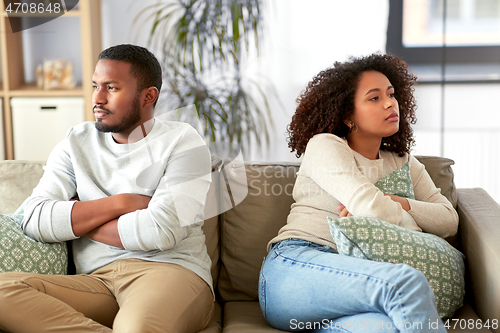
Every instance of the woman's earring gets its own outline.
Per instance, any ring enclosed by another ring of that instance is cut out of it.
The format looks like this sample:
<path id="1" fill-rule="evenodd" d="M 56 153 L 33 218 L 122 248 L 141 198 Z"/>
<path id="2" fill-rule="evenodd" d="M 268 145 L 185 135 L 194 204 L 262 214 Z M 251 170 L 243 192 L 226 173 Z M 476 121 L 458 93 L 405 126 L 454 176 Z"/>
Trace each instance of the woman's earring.
<path id="1" fill-rule="evenodd" d="M 356 133 L 359 129 L 358 126 L 351 121 L 350 124 L 350 126 L 349 126 L 351 130 L 352 133 Z M 353 131 L 353 127 L 356 127 L 355 131 L 354 129 Z"/>

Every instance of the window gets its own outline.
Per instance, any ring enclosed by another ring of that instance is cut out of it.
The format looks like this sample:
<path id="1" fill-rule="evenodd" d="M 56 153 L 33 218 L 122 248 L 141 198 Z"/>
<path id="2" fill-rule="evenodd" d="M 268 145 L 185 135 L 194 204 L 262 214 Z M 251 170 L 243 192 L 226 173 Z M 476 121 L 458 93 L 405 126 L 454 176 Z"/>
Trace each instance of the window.
<path id="1" fill-rule="evenodd" d="M 500 0 L 390 0 L 390 12 L 387 39 L 387 51 L 402 57 L 418 72 L 422 81 L 500 81 Z"/>
<path id="2" fill-rule="evenodd" d="M 496 201 L 500 202 L 500 154 L 500 108 L 496 100 L 500 93 L 500 0 L 390 0 L 390 12 L 387 36 L 387 51 L 402 57 L 419 78 L 419 82 L 415 87 L 415 97 L 418 105 L 417 114 L 418 121 L 414 128 L 416 146 L 412 153 L 419 155 L 440 155 L 454 160 L 455 183 L 458 188 L 483 187 Z"/>

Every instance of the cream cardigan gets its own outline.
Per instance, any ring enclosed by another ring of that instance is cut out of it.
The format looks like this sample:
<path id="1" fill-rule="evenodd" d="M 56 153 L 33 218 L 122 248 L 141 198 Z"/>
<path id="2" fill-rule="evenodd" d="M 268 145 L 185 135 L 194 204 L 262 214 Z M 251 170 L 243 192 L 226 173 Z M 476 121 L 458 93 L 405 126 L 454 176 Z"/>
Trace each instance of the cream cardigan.
<path id="1" fill-rule="evenodd" d="M 330 233 L 326 216 L 338 217 L 339 212 L 338 207 L 342 204 L 354 215 L 369 215 L 412 230 L 428 232 L 444 238 L 456 233 L 458 225 L 458 215 L 448 200 L 440 193 L 440 189 L 436 187 L 422 164 L 411 155 L 399 156 L 395 153 L 386 151 L 379 151 L 379 159 L 369 160 L 353 150 L 348 146 L 347 141 L 332 134 L 322 133 L 311 138 L 306 148 L 305 154 L 299 170 L 293 192 L 294 201 L 286 225 L 280 230 L 277 236 L 270 241 L 269 245 L 285 239 L 294 238 L 302 239 L 330 247 L 336 251 L 336 246 Z M 405 162 L 409 162 L 411 178 L 413 183 L 415 199 L 408 199 L 411 209 L 407 213 L 402 206 L 383 194 L 374 184 L 396 169 L 402 167 Z"/>

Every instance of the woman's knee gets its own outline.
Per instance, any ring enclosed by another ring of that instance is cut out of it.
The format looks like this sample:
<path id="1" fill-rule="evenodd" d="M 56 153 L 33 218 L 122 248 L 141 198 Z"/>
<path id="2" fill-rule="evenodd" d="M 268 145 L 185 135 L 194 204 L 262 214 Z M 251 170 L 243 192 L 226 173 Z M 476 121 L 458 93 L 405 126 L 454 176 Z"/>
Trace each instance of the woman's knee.
<path id="1" fill-rule="evenodd" d="M 395 264 L 396 268 L 393 274 L 393 280 L 398 289 L 404 289 L 405 292 L 410 292 L 417 293 L 423 296 L 423 295 L 428 294 L 429 296 L 434 295 L 426 276 L 418 270 L 406 264 Z"/>
<path id="2" fill-rule="evenodd" d="M 416 282 L 420 282 L 427 281 L 426 277 L 422 272 L 415 268 L 407 264 L 395 264 L 398 268 L 399 272 L 399 274 L 401 274 L 403 278 L 412 280 Z"/>
<path id="3" fill-rule="evenodd" d="M 320 330 L 312 330 L 313 333 L 333 332 L 358 333 L 383 332 L 386 333 L 399 333 L 399 330 L 390 317 L 382 313 L 368 312 L 347 316 L 345 316 L 332 320 Z"/>

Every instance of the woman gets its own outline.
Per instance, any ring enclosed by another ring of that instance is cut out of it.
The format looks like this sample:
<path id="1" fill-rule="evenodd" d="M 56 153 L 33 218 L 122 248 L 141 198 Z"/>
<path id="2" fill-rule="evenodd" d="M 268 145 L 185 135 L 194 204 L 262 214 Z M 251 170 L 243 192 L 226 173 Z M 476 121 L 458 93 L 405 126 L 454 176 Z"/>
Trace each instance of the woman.
<path id="1" fill-rule="evenodd" d="M 298 106 L 289 126 L 289 146 L 299 157 L 304 154 L 293 191 L 294 201 L 287 223 L 269 244 L 270 250 L 263 264 L 259 284 L 260 305 L 267 321 L 276 328 L 288 331 L 312 330 L 326 332 L 373 332 L 381 329 L 385 332 L 446 332 L 437 312 L 433 292 L 423 274 L 408 265 L 384 263 L 338 255 L 327 221 L 327 216 L 338 217 L 357 215 L 369 215 L 409 229 L 431 233 L 444 238 L 457 232 L 458 216 L 449 201 L 441 195 L 422 165 L 409 152 L 414 142 L 410 124 L 415 123 L 415 104 L 412 86 L 416 79 L 408 70 L 406 63 L 394 56 L 374 54 L 342 63 L 335 63 L 334 67 L 321 72 L 311 81 L 298 99 Z M 374 184 L 395 170 L 402 167 L 408 161 L 416 200 L 382 193 Z"/>

